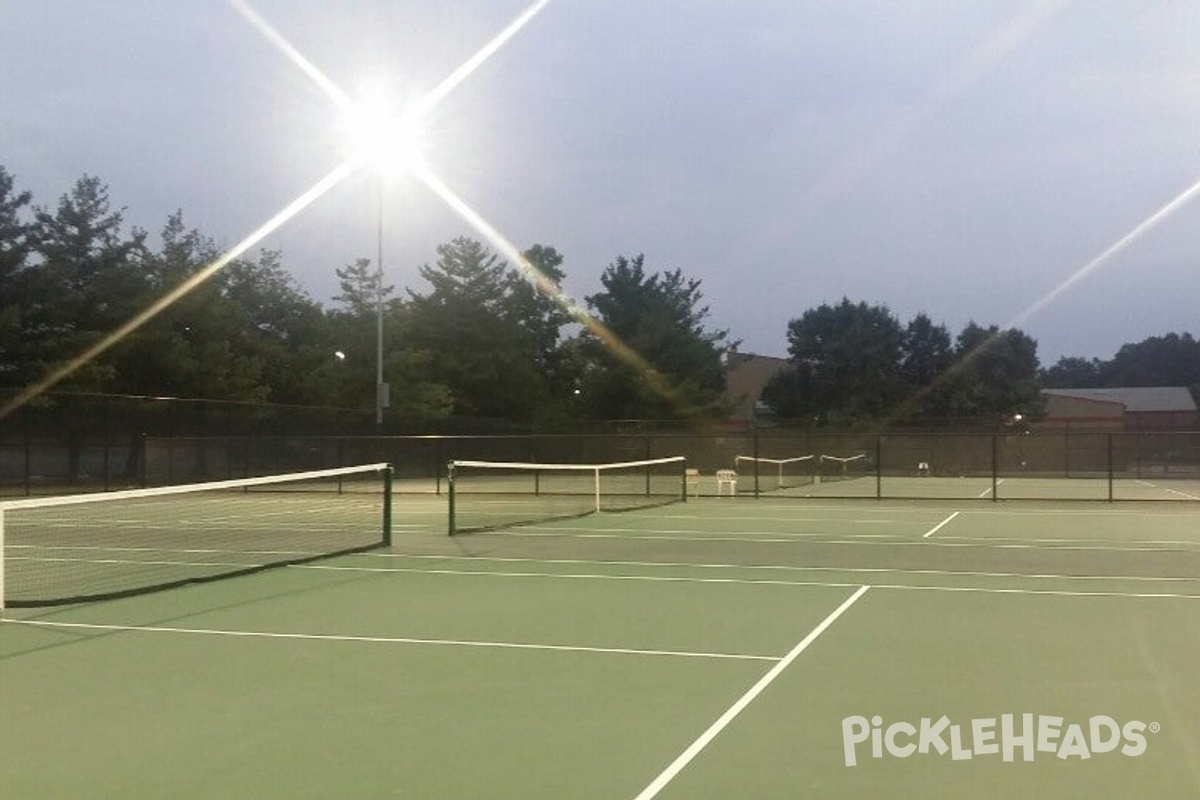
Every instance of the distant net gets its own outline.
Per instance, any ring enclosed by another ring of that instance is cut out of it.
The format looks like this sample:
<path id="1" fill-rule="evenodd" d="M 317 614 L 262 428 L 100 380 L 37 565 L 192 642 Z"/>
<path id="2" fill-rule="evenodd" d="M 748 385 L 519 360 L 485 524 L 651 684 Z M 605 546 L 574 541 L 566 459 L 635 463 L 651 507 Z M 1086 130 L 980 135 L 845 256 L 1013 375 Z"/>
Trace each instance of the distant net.
<path id="1" fill-rule="evenodd" d="M 819 458 L 819 477 L 822 482 L 830 482 L 855 479 L 868 476 L 873 474 L 873 466 L 870 459 L 863 453 L 846 456 L 841 456 L 822 454 Z"/>
<path id="2" fill-rule="evenodd" d="M 682 457 L 664 458 L 603 464 L 529 463 L 458 460 L 449 462 L 449 531 L 450 535 L 581 516 L 601 512 L 622 511 L 657 506 L 686 500 L 686 459 Z"/>
<path id="3" fill-rule="evenodd" d="M 390 542 L 391 472 L 386 463 L 363 466 L 127 491 L 18 500 L 0 503 L 0 607 L 52 605 L 119 597 L 373 548 Z"/>
<path id="4" fill-rule="evenodd" d="M 745 491 L 769 491 L 810 485 L 815 482 L 819 464 L 817 456 L 811 454 L 785 458 L 776 458 L 749 456 L 735 456 L 735 469 L 739 476 L 757 479 L 742 482 Z"/>

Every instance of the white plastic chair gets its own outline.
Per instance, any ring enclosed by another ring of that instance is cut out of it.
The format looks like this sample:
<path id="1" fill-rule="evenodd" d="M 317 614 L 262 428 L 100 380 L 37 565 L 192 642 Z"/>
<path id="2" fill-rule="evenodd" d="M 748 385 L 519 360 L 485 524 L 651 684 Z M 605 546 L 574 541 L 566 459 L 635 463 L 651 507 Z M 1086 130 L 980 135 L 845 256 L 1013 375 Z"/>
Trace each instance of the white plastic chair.
<path id="1" fill-rule="evenodd" d="M 728 469 L 721 469 L 716 471 L 717 491 L 718 497 L 722 494 L 724 487 L 728 486 L 731 497 L 736 495 L 737 488 L 737 474 L 734 470 Z"/>

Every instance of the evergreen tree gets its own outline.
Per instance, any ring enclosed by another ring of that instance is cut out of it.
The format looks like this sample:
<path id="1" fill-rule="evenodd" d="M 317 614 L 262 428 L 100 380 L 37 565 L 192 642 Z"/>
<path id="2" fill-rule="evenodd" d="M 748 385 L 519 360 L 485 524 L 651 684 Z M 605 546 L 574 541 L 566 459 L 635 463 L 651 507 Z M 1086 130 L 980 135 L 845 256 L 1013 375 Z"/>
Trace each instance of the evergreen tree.
<path id="1" fill-rule="evenodd" d="M 85 176 L 77 181 L 70 193 L 63 195 L 54 213 L 37 207 L 31 239 L 37 262 L 26 270 L 27 290 L 20 326 L 25 342 L 24 375 L 19 378 L 30 383 L 96 344 L 136 313 L 147 297 L 145 232 L 135 229 L 127 236 L 123 230 L 123 211 L 111 209 L 108 188 L 96 177 Z M 66 385 L 75 389 L 104 390 L 111 388 L 115 373 L 111 363 L 102 358 L 80 366 L 67 380 Z"/>
<path id="2" fill-rule="evenodd" d="M 583 406 L 588 416 L 598 419 L 699 419 L 723 417 L 724 363 L 728 331 L 706 329 L 709 308 L 702 305 L 701 281 L 686 278 L 680 269 L 647 275 L 642 254 L 630 259 L 619 255 L 600 277 L 604 290 L 585 299 L 601 326 L 583 333 L 579 346 L 586 370 L 580 380 Z"/>
<path id="3" fill-rule="evenodd" d="M 476 240 L 461 237 L 438 247 L 439 258 L 435 266 L 424 265 L 419 273 L 432 287 L 426 295 L 409 290 L 398 346 L 408 368 L 423 367 L 430 390 L 442 386 L 442 397 L 451 396 L 455 415 L 531 422 L 546 411 L 547 405 L 566 401 L 555 398 L 543 366 L 551 356 L 542 350 L 555 338 L 551 318 L 538 313 L 537 301 L 529 296 L 527 285 L 511 276 L 509 266 Z"/>
<path id="4" fill-rule="evenodd" d="M 14 191 L 14 178 L 0 165 L 0 386 L 18 386 L 22 381 L 22 373 L 26 358 L 23 326 L 23 310 L 32 300 L 29 291 L 27 270 L 31 244 L 31 223 L 22 218 L 32 198 L 29 191 Z"/>

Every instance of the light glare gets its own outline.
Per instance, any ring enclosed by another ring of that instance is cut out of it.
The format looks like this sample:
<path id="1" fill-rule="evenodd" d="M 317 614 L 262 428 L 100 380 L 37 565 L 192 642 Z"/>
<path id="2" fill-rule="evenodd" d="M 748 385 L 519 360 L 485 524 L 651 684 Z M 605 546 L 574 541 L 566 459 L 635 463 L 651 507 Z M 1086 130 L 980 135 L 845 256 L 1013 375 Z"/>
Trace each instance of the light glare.
<path id="1" fill-rule="evenodd" d="M 237 11 L 329 95 L 337 107 L 344 111 L 343 122 L 350 134 L 352 153 L 328 175 L 294 200 L 268 221 L 216 260 L 75 358 L 57 367 L 43 379 L 28 387 L 0 408 L 0 420 L 45 392 L 112 347 L 274 231 L 362 165 L 373 166 L 383 174 L 402 170 L 420 174 L 426 171 L 423 154 L 425 121 L 432 109 L 455 87 L 473 72 L 545 7 L 549 0 L 536 0 L 486 46 L 416 104 L 398 111 L 380 93 L 357 105 L 347 95 L 252 8 L 247 0 L 228 0 Z"/>
<path id="2" fill-rule="evenodd" d="M 412 108 L 397 110 L 394 105 L 378 94 L 374 94 L 361 101 L 349 110 L 342 123 L 347 139 L 350 160 L 388 177 L 414 171 L 423 164 L 424 148 L 423 118 Z"/>

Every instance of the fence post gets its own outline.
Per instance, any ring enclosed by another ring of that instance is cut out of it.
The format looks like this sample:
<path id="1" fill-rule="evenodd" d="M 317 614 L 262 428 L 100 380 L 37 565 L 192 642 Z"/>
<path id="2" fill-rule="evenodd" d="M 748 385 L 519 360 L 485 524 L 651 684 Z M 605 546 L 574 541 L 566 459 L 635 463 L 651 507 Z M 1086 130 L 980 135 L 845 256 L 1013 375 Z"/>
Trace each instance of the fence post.
<path id="1" fill-rule="evenodd" d="M 759 460 L 760 454 L 760 442 L 758 428 L 752 429 L 752 454 L 754 457 L 753 463 L 754 467 L 754 495 L 755 499 L 759 499 L 760 495 L 760 464 Z"/>
<path id="2" fill-rule="evenodd" d="M 137 458 L 137 469 L 140 488 L 147 488 L 148 474 L 147 441 L 148 435 L 146 431 L 141 431 L 136 438 L 136 445 L 138 449 Z"/>
<path id="3" fill-rule="evenodd" d="M 992 496 L 992 502 L 998 502 L 998 447 L 999 443 L 997 434 L 992 434 L 991 441 L 991 448 Z"/>
<path id="4" fill-rule="evenodd" d="M 882 499 L 882 451 L 883 435 L 879 434 L 876 438 L 875 457 L 876 469 L 875 467 L 876 477 L 876 499 Z"/>
<path id="5" fill-rule="evenodd" d="M 32 493 L 31 471 L 32 473 L 31 433 L 30 426 L 31 424 L 27 407 L 22 406 L 19 410 L 22 419 L 24 474 L 23 479 L 25 496 L 30 496 Z"/>
<path id="6" fill-rule="evenodd" d="M 110 408 L 111 400 L 105 397 L 103 409 L 103 435 L 102 458 L 103 486 L 103 491 L 109 491 L 111 487 L 110 476 L 110 453 L 111 445 L 110 436 L 111 432 L 110 417 Z"/>
<path id="7" fill-rule="evenodd" d="M 1108 488 L 1108 501 L 1111 503 L 1114 499 L 1114 456 L 1113 433 L 1109 432 L 1106 436 L 1107 440 L 1107 466 Z"/>
<path id="8" fill-rule="evenodd" d="M 448 463 L 448 459 L 446 454 L 445 441 L 444 437 L 439 436 L 434 439 L 434 471 L 436 476 L 436 493 L 439 497 L 442 493 L 442 465 Z"/>

